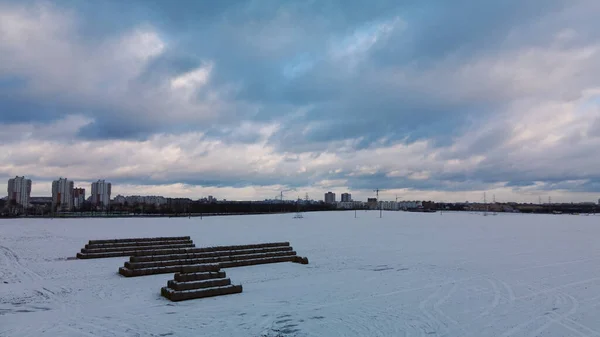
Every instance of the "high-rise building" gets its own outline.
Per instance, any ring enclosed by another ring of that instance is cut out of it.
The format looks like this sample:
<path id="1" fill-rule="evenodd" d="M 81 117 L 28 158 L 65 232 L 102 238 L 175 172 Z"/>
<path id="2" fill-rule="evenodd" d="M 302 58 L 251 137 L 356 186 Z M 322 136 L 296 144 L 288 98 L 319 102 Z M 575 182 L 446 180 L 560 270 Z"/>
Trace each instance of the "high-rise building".
<path id="1" fill-rule="evenodd" d="M 352 201 L 351 196 L 351 194 L 349 193 L 342 193 L 341 196 L 341 201 L 344 202 L 348 202 Z"/>
<path id="2" fill-rule="evenodd" d="M 30 196 L 32 183 L 30 179 L 25 179 L 25 177 L 17 177 L 9 179 L 7 188 L 8 194 L 8 198 L 9 206 L 12 200 L 18 205 L 28 208 Z"/>
<path id="3" fill-rule="evenodd" d="M 93 184 L 92 182 L 91 191 L 92 205 L 103 208 L 107 208 L 110 204 L 111 187 L 111 183 L 108 183 L 103 180 L 99 180 Z"/>
<path id="4" fill-rule="evenodd" d="M 76 188 L 74 189 L 73 190 L 73 207 L 76 209 L 80 209 L 85 201 L 85 189 L 83 188 Z"/>
<path id="5" fill-rule="evenodd" d="M 324 198 L 325 203 L 331 204 L 336 202 L 336 197 L 335 193 L 330 192 L 326 192 Z"/>
<path id="6" fill-rule="evenodd" d="M 73 208 L 73 193 L 74 183 L 66 178 L 59 178 L 59 180 L 53 181 L 52 186 L 52 204 L 53 208 L 58 210 L 65 211 L 71 211 Z"/>

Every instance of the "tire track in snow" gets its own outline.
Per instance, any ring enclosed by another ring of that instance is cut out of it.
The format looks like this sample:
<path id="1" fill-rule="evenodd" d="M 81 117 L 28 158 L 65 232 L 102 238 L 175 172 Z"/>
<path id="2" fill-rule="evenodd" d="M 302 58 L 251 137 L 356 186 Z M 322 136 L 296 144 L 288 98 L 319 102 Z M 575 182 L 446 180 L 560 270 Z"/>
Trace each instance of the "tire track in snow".
<path id="1" fill-rule="evenodd" d="M 25 284 L 17 290 L 13 289 L 0 295 L 0 303 L 6 304 L 10 307 L 1 310 L 0 315 L 24 312 L 46 310 L 50 310 L 50 308 L 31 304 L 34 303 L 43 302 L 45 306 L 49 304 L 56 304 L 59 302 L 55 293 L 43 286 L 44 278 L 22 264 L 17 254 L 9 248 L 4 246 L 0 246 L 0 280 L 9 284 Z"/>
<path id="2" fill-rule="evenodd" d="M 565 314 L 561 315 L 553 311 L 549 313 L 556 323 L 567 329 L 575 332 L 583 336 L 589 336 L 588 334 L 600 336 L 600 332 L 591 328 L 572 319 L 570 317 L 576 313 L 580 307 L 581 303 L 573 296 L 567 293 L 557 292 L 561 299 L 566 299 L 567 302 L 571 301 L 572 307 L 566 315 Z M 577 330 L 577 328 L 582 329 L 588 331 L 586 332 Z M 572 326 L 578 327 L 574 329 Z M 558 304 L 562 304 L 562 300 L 561 302 Z"/>
<path id="3" fill-rule="evenodd" d="M 544 324 L 537 329 L 533 331 L 528 335 L 531 337 L 535 337 L 539 336 L 551 326 L 554 324 L 557 324 L 569 330 L 579 334 L 582 336 L 587 336 L 587 335 L 578 330 L 568 326 L 563 323 L 562 320 L 567 318 L 577 312 L 579 305 L 578 301 L 573 297 L 571 297 L 570 300 L 571 306 L 569 310 L 565 313 L 561 314 L 556 317 L 552 317 L 551 313 L 543 314 L 548 316 L 549 321 Z M 560 300 L 564 297 L 561 293 L 557 293 L 557 305 L 563 304 Z"/>
<path id="4" fill-rule="evenodd" d="M 4 281 L 13 281 L 10 283 L 19 283 L 23 281 L 22 276 L 25 276 L 28 281 L 34 281 L 43 279 L 39 275 L 28 268 L 22 265 L 19 258 L 16 253 L 7 247 L 0 246 L 0 266 L 3 268 L 0 268 L 0 278 Z"/>
<path id="5" fill-rule="evenodd" d="M 579 307 L 579 301 L 572 296 L 556 291 L 557 287 L 540 290 L 530 286 L 532 288 L 536 290 L 533 294 L 516 298 L 518 299 L 522 299 L 543 294 L 551 294 L 554 298 L 554 305 L 552 309 L 554 310 L 566 300 L 565 303 L 570 303 L 570 307 L 568 311 L 562 314 L 551 311 L 540 314 L 520 324 L 509 329 L 498 337 L 509 337 L 540 320 L 548 320 L 535 330 L 530 333 L 529 336 L 534 337 L 540 336 L 545 331 L 554 324 L 559 325 L 582 336 L 588 336 L 587 334 L 563 322 L 565 320 L 572 322 L 574 322 L 568 318 L 575 314 Z M 592 329 L 582 325 L 583 328 L 596 332 Z M 567 301 L 565 297 L 569 298 Z"/>
<path id="6" fill-rule="evenodd" d="M 507 292 L 508 296 L 509 303 L 512 305 L 515 301 L 516 298 L 512 287 L 506 282 L 501 280 L 498 280 L 502 285 Z"/>
<path id="7" fill-rule="evenodd" d="M 432 313 L 434 312 L 439 313 L 440 309 L 436 310 L 436 304 L 438 308 L 451 296 L 452 289 L 446 293 L 446 295 L 439 299 L 438 301 L 434 302 L 433 301 L 440 296 L 445 287 L 441 286 L 426 298 L 419 303 L 419 309 L 426 319 L 434 323 L 434 327 L 437 327 L 435 331 L 423 331 L 428 335 L 441 332 L 442 329 L 447 332 L 449 329 L 449 325 L 441 320 Z M 456 283 L 454 283 L 453 288 L 456 288 Z M 431 309 L 429 309 L 429 305 L 431 302 Z M 447 295 L 450 293 L 450 296 Z"/>
<path id="8" fill-rule="evenodd" d="M 442 336 L 447 336 L 452 337 L 456 336 L 460 332 L 462 332 L 462 336 L 469 336 L 480 332 L 468 332 L 466 328 L 474 326 L 477 322 L 486 317 L 496 308 L 500 305 L 502 298 L 506 298 L 502 294 L 500 287 L 498 287 L 496 282 L 502 284 L 507 293 L 506 297 L 508 301 L 508 305 L 512 307 L 514 303 L 514 293 L 511 286 L 505 282 L 501 280 L 496 280 L 488 279 L 488 284 L 489 282 L 492 287 L 494 295 L 490 306 L 477 316 L 471 320 L 457 328 L 451 330 Z"/>
<path id="9" fill-rule="evenodd" d="M 499 305 L 501 297 L 500 291 L 498 286 L 494 280 L 488 279 L 487 281 L 489 282 L 492 287 L 494 294 L 494 296 L 491 304 L 490 307 L 485 310 L 479 314 L 476 318 L 477 319 L 487 316 Z"/>
<path id="10" fill-rule="evenodd" d="M 497 337 L 507 337 L 512 336 L 516 333 L 522 330 L 526 327 L 535 323 L 537 320 L 546 318 L 546 314 L 537 314 L 537 315 L 511 328 L 510 328 Z M 550 295 L 557 295 L 554 293 L 548 292 L 544 292 L 540 291 L 534 287 L 528 285 L 530 289 L 535 290 L 530 294 L 525 296 L 515 297 L 515 301 L 524 299 L 537 297 L 537 296 L 550 293 Z M 552 299 L 556 300 L 558 299 L 548 296 L 546 298 L 546 303 L 544 303 L 544 306 L 549 306 L 553 304 Z"/>
<path id="11" fill-rule="evenodd" d="M 456 327 L 460 328 L 462 331 L 462 329 L 459 323 L 455 320 L 446 314 L 441 308 L 442 305 L 447 302 L 456 291 L 458 288 L 458 283 L 454 283 L 453 287 L 449 290 L 445 296 L 444 296 L 433 305 L 435 312 L 445 320 L 447 321 Z"/>

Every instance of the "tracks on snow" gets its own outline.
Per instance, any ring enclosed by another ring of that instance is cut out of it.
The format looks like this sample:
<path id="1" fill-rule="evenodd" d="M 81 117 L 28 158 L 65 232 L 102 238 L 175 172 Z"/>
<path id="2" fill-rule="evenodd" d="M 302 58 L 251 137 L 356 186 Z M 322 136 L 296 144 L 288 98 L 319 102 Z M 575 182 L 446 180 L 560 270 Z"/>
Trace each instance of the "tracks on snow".
<path id="1" fill-rule="evenodd" d="M 22 264 L 17 254 L 9 248 L 4 246 L 0 246 L 0 316 L 13 313 L 23 313 L 50 310 L 49 304 L 57 302 L 56 297 L 56 293 L 43 285 L 43 278 L 33 271 Z"/>

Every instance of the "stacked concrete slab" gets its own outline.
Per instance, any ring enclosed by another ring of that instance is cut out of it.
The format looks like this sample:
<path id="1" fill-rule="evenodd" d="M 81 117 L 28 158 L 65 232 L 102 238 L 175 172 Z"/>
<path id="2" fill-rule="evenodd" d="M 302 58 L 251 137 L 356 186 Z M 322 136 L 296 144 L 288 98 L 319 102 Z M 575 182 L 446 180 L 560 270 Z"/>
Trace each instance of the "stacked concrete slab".
<path id="1" fill-rule="evenodd" d="M 131 277 L 167 273 L 185 273 L 215 271 L 204 269 L 208 266 L 213 266 L 217 268 L 225 268 L 283 262 L 292 262 L 308 264 L 308 259 L 297 255 L 288 242 L 278 242 L 276 243 L 268 243 L 248 245 L 227 246 L 166 250 L 150 252 L 139 251 L 132 254 L 129 262 L 119 269 L 120 274 L 127 277 Z"/>
<path id="2" fill-rule="evenodd" d="M 172 301 L 178 301 L 238 293 L 242 292 L 242 285 L 232 285 L 230 279 L 226 277 L 225 272 L 218 270 L 212 271 L 189 273 L 176 273 L 173 280 L 168 281 L 167 287 L 161 288 L 161 295 Z"/>
<path id="3" fill-rule="evenodd" d="M 157 254 L 154 252 L 160 250 L 162 251 L 169 250 L 173 251 L 183 249 L 194 248 L 195 246 L 193 242 L 189 236 L 184 236 L 180 237 L 166 237 L 144 238 L 135 238 L 104 240 L 90 240 L 76 257 L 80 259 L 104 258 L 136 255 L 142 252 L 146 254 Z"/>

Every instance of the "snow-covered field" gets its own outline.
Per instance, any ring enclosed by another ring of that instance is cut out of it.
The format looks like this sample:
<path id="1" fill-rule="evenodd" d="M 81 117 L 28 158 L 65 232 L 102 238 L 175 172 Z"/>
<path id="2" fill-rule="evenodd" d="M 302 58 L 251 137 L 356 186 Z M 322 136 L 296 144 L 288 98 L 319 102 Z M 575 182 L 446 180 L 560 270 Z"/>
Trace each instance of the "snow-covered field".
<path id="1" fill-rule="evenodd" d="M 600 336 L 600 216 L 499 215 L 486 217 L 464 213 L 427 214 L 387 212 L 381 220 L 378 212 L 363 212 L 355 220 L 353 212 L 307 213 L 304 219 L 293 219 L 293 214 L 279 215 L 194 218 L 27 220 L 0 220 L 0 336 L 320 336 Z M 129 278 L 120 277 L 116 271 L 127 259 L 70 260 L 89 239 L 190 235 L 197 246 L 242 244 L 275 241 L 290 241 L 298 254 L 309 258 L 310 265 L 287 263 L 227 269 L 227 274 L 234 284 L 242 284 L 245 290 L 241 294 L 173 303 L 161 297 L 159 292 L 173 274 Z"/>

